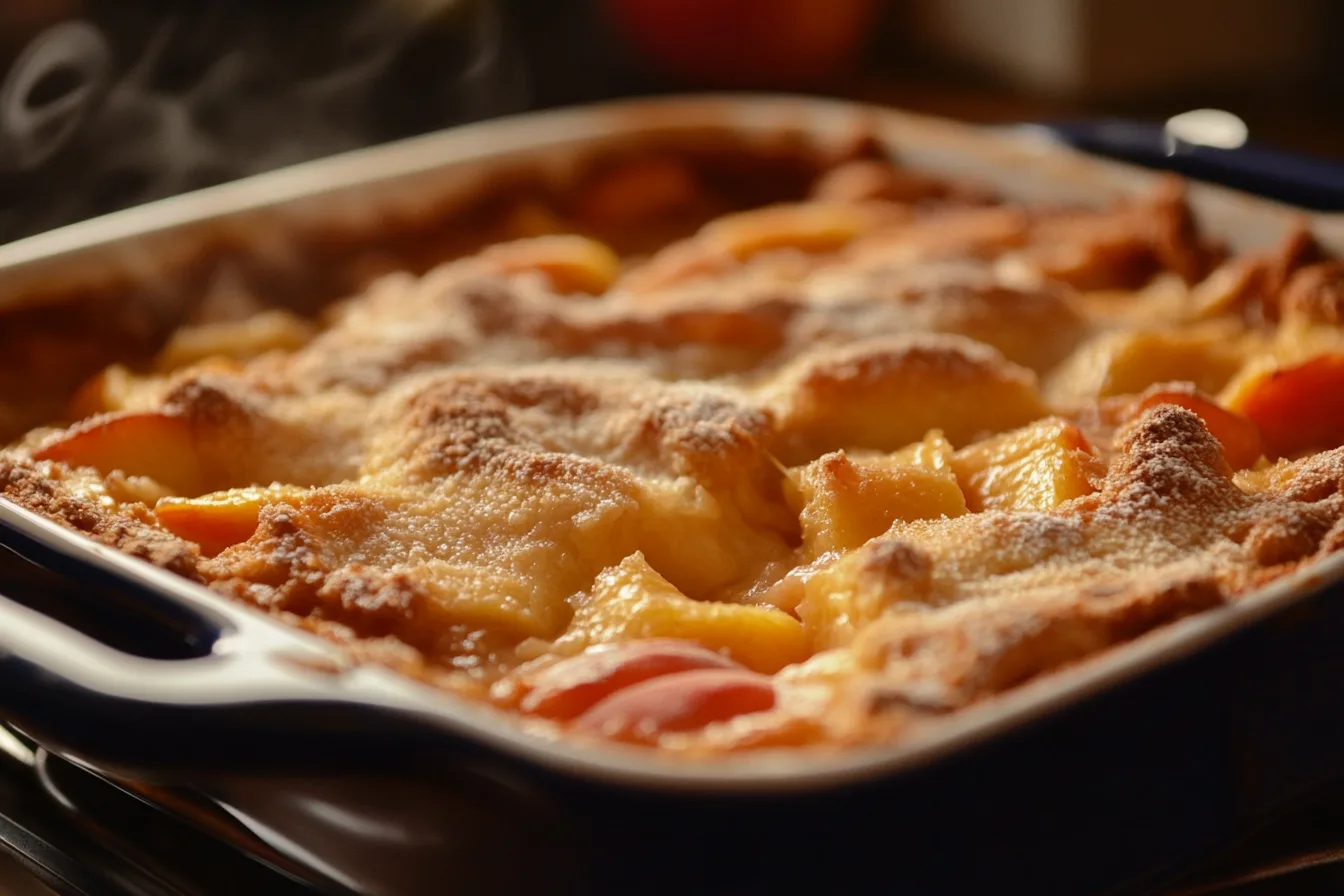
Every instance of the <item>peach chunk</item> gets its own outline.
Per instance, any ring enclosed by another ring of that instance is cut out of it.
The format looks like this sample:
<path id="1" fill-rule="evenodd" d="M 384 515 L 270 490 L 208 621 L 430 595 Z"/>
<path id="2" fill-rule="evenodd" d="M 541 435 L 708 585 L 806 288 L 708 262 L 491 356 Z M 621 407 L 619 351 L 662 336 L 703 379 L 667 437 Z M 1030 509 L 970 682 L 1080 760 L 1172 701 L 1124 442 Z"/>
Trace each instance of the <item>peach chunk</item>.
<path id="1" fill-rule="evenodd" d="M 797 612 L 818 651 L 847 647 L 858 632 L 887 612 L 904 605 L 924 604 L 935 598 L 936 583 L 933 576 L 933 562 L 926 553 L 900 539 L 885 538 L 875 540 L 808 577 L 803 584 L 803 596 L 798 605 Z"/>
<path id="2" fill-rule="evenodd" d="M 780 422 L 774 453 L 787 464 L 800 464 L 837 449 L 896 450 L 924 437 L 931 430 L 940 430 L 953 445 L 964 445 L 984 434 L 1012 430 L 1042 416 L 1047 411 L 1037 391 L 1035 374 L 1005 360 L 998 352 L 972 340 L 949 334 L 920 333 L 878 339 L 796 360 L 776 379 L 772 404 Z"/>
<path id="3" fill-rule="evenodd" d="M 148 411 L 133 411 L 106 414 L 78 423 L 42 444 L 34 453 L 34 458 L 93 468 L 105 475 L 117 470 L 128 476 L 143 476 L 154 480 L 177 494 L 198 494 L 204 479 L 190 424 L 180 416 Z"/>
<path id="4" fill-rule="evenodd" d="M 966 498 L 967 505 L 972 511 L 995 510 L 1049 510 L 1064 502 L 1094 492 L 1093 480 L 1104 474 L 1104 469 L 1083 434 L 1076 426 L 1057 418 L 1048 418 L 1025 427 L 969 446 L 953 455 L 953 466 Z"/>
<path id="5" fill-rule="evenodd" d="M 306 344 L 315 333 L 314 326 L 292 313 L 277 309 L 271 309 L 251 316 L 241 321 L 229 321 L 185 327 L 174 333 L 155 359 L 157 370 L 168 372 L 204 362 L 228 370 L 229 361 L 242 361 L 273 350 L 288 351 L 297 349 Z"/>
<path id="6" fill-rule="evenodd" d="M 1218 326 L 1185 332 L 1146 332 L 1107 334 L 1081 347 L 1050 376 L 1047 392 L 1054 401 L 1067 403 L 1101 397 L 1137 394 L 1154 384 L 1177 381 L 1192 382 L 1200 390 L 1217 391 L 1229 381 L 1243 363 L 1243 354 L 1236 338 Z"/>
<path id="7" fill-rule="evenodd" d="M 966 503 L 956 478 L 950 469 L 937 470 L 909 463 L 886 463 L 882 461 L 854 462 L 842 451 L 826 455 L 794 473 L 798 495 L 801 499 L 800 519 L 804 543 L 812 559 L 828 552 L 850 550 L 883 533 L 897 520 L 934 519 L 957 516 L 966 512 Z"/>
<path id="8" fill-rule="evenodd" d="M 180 537 L 197 543 L 205 556 L 215 556 L 226 548 L 247 540 L 256 530 L 261 509 L 269 504 L 288 499 L 296 500 L 309 490 L 290 486 L 273 486 L 265 488 L 251 487 L 232 489 L 192 498 L 169 497 L 159 500 L 155 507 L 156 517 L 162 526 Z"/>
<path id="9" fill-rule="evenodd" d="M 740 260 L 746 260 L 763 252 L 786 249 L 817 253 L 837 250 L 859 236 L 881 225 L 902 221 L 907 215 L 897 207 L 878 203 L 870 205 L 813 201 L 788 205 L 774 205 L 724 216 L 705 226 L 700 234 L 700 239 Z"/>
<path id="10" fill-rule="evenodd" d="M 621 267 L 620 258 L 604 243 L 578 235 L 548 235 L 501 244 L 485 250 L 481 257 L 489 264 L 508 274 L 536 271 L 544 275 L 555 290 L 561 293 L 584 293 L 596 295 L 605 292 L 618 277 Z"/>
<path id="11" fill-rule="evenodd" d="M 928 432 L 922 440 L 886 455 L 886 463 L 890 465 L 911 465 L 934 471 L 950 471 L 954 451 L 950 443 L 940 430 L 935 429 Z"/>
<path id="12" fill-rule="evenodd" d="M 769 677 L 743 670 L 703 669 L 659 677 L 619 691 L 594 706 L 575 720 L 574 728 L 585 733 L 637 744 L 654 744 L 664 733 L 696 731 L 712 724 L 750 713 L 768 711 L 774 707 L 776 698 L 773 683 Z"/>
<path id="13" fill-rule="evenodd" d="M 126 411 L 147 411 L 156 407 L 171 382 L 164 374 L 137 374 L 121 364 L 112 364 L 89 379 L 77 390 L 67 409 L 72 419 L 82 419 L 106 413 Z M 232 358 L 217 355 L 191 362 L 194 372 L 216 371 L 230 373 L 239 370 L 239 362 Z M 190 328 L 179 333 L 175 339 L 186 340 L 185 333 L 203 331 L 209 328 Z M 168 358 L 166 347 L 159 358 Z M 236 351 L 243 352 L 245 347 L 239 346 Z"/>
<path id="14" fill-rule="evenodd" d="M 1200 416 L 1211 433 L 1222 444 L 1225 458 L 1233 471 L 1252 467 L 1264 453 L 1260 431 L 1254 422 L 1221 406 L 1211 398 L 1195 393 L 1159 387 L 1148 391 L 1131 405 L 1126 415 L 1127 419 L 1137 417 L 1150 408 L 1163 404 L 1174 404 L 1192 411 Z"/>
<path id="15" fill-rule="evenodd" d="M 1230 386 L 1225 394 L 1227 407 L 1256 424 L 1264 441 L 1265 455 L 1272 457 L 1291 456 L 1307 450 L 1333 448 L 1344 444 L 1344 353 L 1329 353 L 1293 366 L 1253 370 Z"/>
<path id="16" fill-rule="evenodd" d="M 531 678 L 530 688 L 519 704 L 521 712 L 555 720 L 570 720 L 617 691 L 656 677 L 698 669 L 731 669 L 742 668 L 721 654 L 687 641 L 659 638 L 596 646 L 577 656 L 564 659 L 543 669 Z"/>
<path id="17" fill-rule="evenodd" d="M 686 597 L 650 566 L 638 551 L 597 576 L 589 600 L 578 608 L 567 631 L 554 644 L 562 652 L 581 650 L 593 644 L 649 638 L 673 638 L 689 640 L 715 651 L 721 651 L 746 667 L 771 673 L 808 655 L 808 640 L 798 620 L 775 608 L 708 601 L 697 601 Z"/>
<path id="18" fill-rule="evenodd" d="M 504 229 L 509 239 L 521 239 L 564 234 L 572 229 L 554 210 L 545 203 L 535 200 L 521 200 L 510 209 L 505 218 Z"/>
<path id="19" fill-rule="evenodd" d="M 136 377 L 121 364 L 113 364 L 92 377 L 77 390 L 69 405 L 70 416 L 80 419 L 114 411 L 126 409 L 134 390 Z"/>

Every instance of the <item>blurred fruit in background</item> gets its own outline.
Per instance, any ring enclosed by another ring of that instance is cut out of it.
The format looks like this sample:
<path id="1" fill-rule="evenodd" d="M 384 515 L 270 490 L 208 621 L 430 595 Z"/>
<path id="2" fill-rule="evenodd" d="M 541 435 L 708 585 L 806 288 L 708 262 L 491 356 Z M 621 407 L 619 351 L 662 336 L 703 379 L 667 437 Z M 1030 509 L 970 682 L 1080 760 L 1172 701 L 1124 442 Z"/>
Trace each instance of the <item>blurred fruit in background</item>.
<path id="1" fill-rule="evenodd" d="M 858 62 L 881 4 L 878 0 L 605 0 L 608 14 L 621 39 L 645 63 L 674 78 L 705 86 L 753 88 L 809 88 L 823 85 L 846 73 Z"/>

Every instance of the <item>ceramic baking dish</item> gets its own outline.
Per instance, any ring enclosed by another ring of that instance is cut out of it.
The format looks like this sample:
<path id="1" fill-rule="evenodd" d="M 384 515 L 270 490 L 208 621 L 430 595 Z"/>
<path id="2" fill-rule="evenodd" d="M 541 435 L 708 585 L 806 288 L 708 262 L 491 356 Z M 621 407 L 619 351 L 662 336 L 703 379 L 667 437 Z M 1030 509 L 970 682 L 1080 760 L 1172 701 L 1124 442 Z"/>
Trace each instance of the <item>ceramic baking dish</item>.
<path id="1" fill-rule="evenodd" d="M 76 588 L 60 614 L 32 587 L 26 600 L 0 599 L 0 714 L 37 743 L 210 825 L 171 793 L 216 807 L 259 853 L 332 893 L 515 892 L 537 885 L 554 892 L 776 892 L 805 885 L 835 893 L 874 879 L 905 892 L 1111 892 L 1150 884 L 1217 850 L 1344 769 L 1344 718 L 1333 697 L 1344 678 L 1343 556 L 967 711 L 901 744 L 823 757 L 753 755 L 704 765 L 670 761 L 650 752 L 589 749 L 532 738 L 486 708 L 467 704 L 380 668 L 352 665 L 334 646 L 0 501 L 0 544 Z M 629 102 L 504 119 L 344 155 L 149 205 L 0 247 L 0 310 L 84 293 L 108 302 L 172 303 L 221 267 L 269 268 L 316 292 L 337 287 L 306 267 L 333 251 L 427 228 L 484 182 L 521 168 L 561 178 L 583 157 L 625 145 L 713 140 L 768 144 L 781 138 L 826 144 L 871 132 L 911 167 L 982 181 L 1019 200 L 1089 201 L 1148 187 L 1152 173 L 1090 158 L 1031 133 L 994 132 L 845 103 L 787 98 L 718 97 Z M 1271 243 L 1300 212 L 1222 188 L 1194 186 L 1190 198 L 1205 227 L 1237 248 Z M 1344 218 L 1316 215 L 1312 225 L 1323 244 L 1344 251 Z M 100 641 L 75 629 L 100 627 L 130 634 Z"/>

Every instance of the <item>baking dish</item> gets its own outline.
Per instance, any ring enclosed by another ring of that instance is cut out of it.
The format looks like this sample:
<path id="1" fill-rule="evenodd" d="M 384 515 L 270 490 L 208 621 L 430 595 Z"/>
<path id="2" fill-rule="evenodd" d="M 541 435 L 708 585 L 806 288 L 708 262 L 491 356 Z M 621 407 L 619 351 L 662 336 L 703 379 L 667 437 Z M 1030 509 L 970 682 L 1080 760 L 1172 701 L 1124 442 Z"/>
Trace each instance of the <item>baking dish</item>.
<path id="1" fill-rule="evenodd" d="M 1189 142 L 1189 136 L 1175 135 L 1168 126 L 1121 119 L 1085 119 L 1026 126 L 1042 128 L 1051 136 L 1079 150 L 1153 168 L 1159 168 L 1316 211 L 1337 212 L 1344 208 L 1344 173 L 1337 164 L 1325 160 L 1281 151 L 1249 141 L 1226 146 Z M 1199 127 L 1235 125 L 1236 119 L 1216 110 L 1197 110 L 1193 115 Z"/>
<path id="2" fill-rule="evenodd" d="M 1336 770 L 1333 762 L 1344 726 L 1330 717 L 1328 699 L 1301 683 L 1328 682 L 1339 661 L 1329 651 L 1337 562 L 1285 580 L 1234 606 L 1179 623 L 1077 669 L 1024 688 L 894 748 L 860 750 L 831 760 L 756 756 L 703 767 L 535 741 L 495 718 L 379 669 L 348 666 L 337 650 L 107 549 L 84 542 L 18 508 L 0 504 L 4 543 L 26 556 L 87 583 L 101 582 L 177 635 L 189 658 L 147 659 L 100 646 L 36 612 L 9 605 L 1 634 L 7 678 L 0 710 L 40 743 L 116 776 L 156 786 L 187 783 L 224 805 L 275 850 L 335 884 L 370 893 L 432 891 L 448 867 L 466 887 L 514 892 L 524 876 L 585 890 L 713 883 L 738 890 L 806 879 L 833 888 L 874 875 L 928 892 L 976 892 L 1010 879 L 1023 891 L 1096 892 L 1159 874 L 1224 841 Z M 872 131 L 913 167 L 987 182 L 1020 199 L 1085 201 L 1110 192 L 1142 189 L 1152 175 L 1087 159 L 1025 136 L 996 135 L 880 110 L 817 101 L 720 98 L 633 103 L 505 120 L 345 156 L 134 210 L 0 248 L 0 291 L 12 305 L 90 291 L 110 302 L 169 301 L 222 265 L 250 265 L 269 254 L 289 276 L 301 277 L 322 242 L 349 245 L 434 226 L 437 214 L 511 166 L 541 167 L 559 177 L 584 153 L 630 141 L 847 139 L 860 130 Z M 1263 245 L 1292 224 L 1292 210 L 1220 190 L 1198 188 L 1190 199 L 1208 227 L 1236 246 Z M 1341 247 L 1341 220 L 1319 215 L 1312 224 L 1323 244 Z M 798 861 L 799 842 L 815 856 L 843 855 L 847 861 Z"/>

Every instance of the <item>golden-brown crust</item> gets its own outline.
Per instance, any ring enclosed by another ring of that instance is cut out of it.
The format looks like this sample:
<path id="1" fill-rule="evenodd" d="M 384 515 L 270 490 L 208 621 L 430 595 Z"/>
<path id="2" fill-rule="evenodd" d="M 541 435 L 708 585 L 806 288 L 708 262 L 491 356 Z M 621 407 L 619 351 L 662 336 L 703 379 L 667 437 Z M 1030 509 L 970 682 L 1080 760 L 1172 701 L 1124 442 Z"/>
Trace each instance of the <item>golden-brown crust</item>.
<path id="1" fill-rule="evenodd" d="M 961 605 L 955 610 L 925 615 L 888 616 L 873 624 L 854 647 L 861 666 L 876 674 L 862 682 L 871 711 L 884 712 L 897 705 L 927 712 L 945 712 L 1002 692 L 1045 673 L 1073 663 L 1180 618 L 1219 606 L 1226 596 L 1213 577 L 1192 573 L 1167 580 L 1088 585 L 1068 593 L 1058 592 L 1035 599 L 990 607 Z"/>
<path id="2" fill-rule="evenodd" d="M 1294 272 L 1284 285 L 1279 298 L 1280 314 L 1285 318 L 1294 318 L 1310 322 L 1335 326 L 1344 325 L 1344 263 L 1331 260 L 1309 265 Z"/>
<path id="3" fill-rule="evenodd" d="M 1341 350 L 1341 268 L 1302 230 L 1271 252 L 1223 262 L 1221 248 L 1202 236 L 1177 184 L 1099 209 L 1037 208 L 993 201 L 981 190 L 896 168 L 865 151 L 811 184 L 748 213 L 699 222 L 651 256 L 614 261 L 610 249 L 585 237 L 541 238 L 567 226 L 558 206 L 512 208 L 528 239 L 441 264 L 421 277 L 393 273 L 328 312 L 320 325 L 217 329 L 161 355 L 159 374 L 110 373 L 80 393 L 91 416 L 73 427 L 35 433 L 0 455 L 0 495 L 91 537 L 342 643 L 357 655 L 468 695 L 525 691 L 533 671 L 615 641 L 681 637 L 708 645 L 775 677 L 775 707 L 653 738 L 685 755 L 774 746 L 880 741 L 1228 601 L 1344 547 L 1344 447 L 1271 464 L 1257 457 L 1257 425 L 1205 395 L 1267 364 Z M 577 220 L 636 229 L 726 210 L 700 173 L 661 156 L 596 172 L 587 201 L 564 203 Z"/>
<path id="4" fill-rule="evenodd" d="M 96 499 L 83 496 L 70 488 L 65 476 L 58 470 L 18 458 L 0 455 L 0 496 L 104 544 L 195 581 L 201 580 L 196 566 L 200 556 L 195 546 L 172 536 L 155 525 L 152 516 L 142 504 L 124 505 L 113 511 Z"/>

